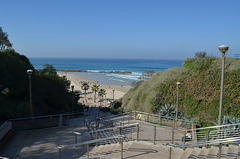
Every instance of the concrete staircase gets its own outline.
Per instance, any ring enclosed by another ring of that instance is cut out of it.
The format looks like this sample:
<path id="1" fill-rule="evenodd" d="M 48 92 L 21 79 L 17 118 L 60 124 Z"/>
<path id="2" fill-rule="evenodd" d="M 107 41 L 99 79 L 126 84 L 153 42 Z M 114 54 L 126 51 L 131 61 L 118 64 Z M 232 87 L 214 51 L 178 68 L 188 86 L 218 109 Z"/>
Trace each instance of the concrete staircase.
<path id="1" fill-rule="evenodd" d="M 140 131 L 143 132 L 143 130 L 149 130 L 150 133 L 141 133 L 141 138 L 139 142 L 134 141 L 136 138 L 136 129 L 129 127 L 131 128 L 122 129 L 121 133 L 127 136 L 124 141 L 123 146 L 124 151 L 123 152 L 123 158 L 140 159 L 156 159 L 154 158 L 163 159 L 169 159 L 169 150 L 171 149 L 163 145 L 159 142 L 155 145 L 147 140 L 149 137 L 149 141 L 151 141 L 151 132 L 153 130 L 141 124 Z M 184 149 L 176 148 L 172 149 L 172 159 L 209 159 L 218 158 L 218 152 L 219 150 L 217 146 L 213 146 L 210 148 L 203 147 L 201 148 L 196 147 L 194 148 L 188 148 Z M 89 157 L 104 157 L 114 159 L 119 159 L 121 156 L 121 146 L 118 142 L 118 139 L 113 139 L 110 141 L 102 141 L 101 143 L 97 143 L 101 146 L 91 148 Z M 240 146 L 228 145 L 230 146 L 223 146 L 222 149 L 221 158 L 226 159 L 235 159 L 240 158 Z M 102 138 L 110 136 L 117 135 L 119 131 L 113 131 L 110 130 L 106 131 L 99 131 L 98 138 Z M 98 127 L 94 127 L 94 124 L 91 128 L 92 132 L 97 129 L 105 128 L 105 125 L 101 125 Z M 170 141 L 171 133 L 165 137 L 165 139 Z M 86 158 L 87 154 L 84 155 L 79 158 Z M 117 125 L 116 123 L 113 125 Z"/>
<path id="2" fill-rule="evenodd" d="M 212 146 L 211 148 L 205 148 L 207 147 L 199 148 L 187 148 L 181 155 L 179 159 L 209 159 L 218 158 L 218 154 L 219 148 L 217 147 Z M 240 158 L 240 147 L 238 146 L 230 145 L 227 147 L 228 146 L 223 146 L 222 149 L 221 158 L 228 159 L 236 159 Z M 178 159 L 177 157 L 176 159 Z"/>
<path id="3" fill-rule="evenodd" d="M 140 159 L 156 159 L 154 158 L 163 159 L 168 159 L 169 157 L 169 148 L 163 145 L 154 145 L 151 143 L 143 141 L 135 142 L 137 141 L 130 141 L 128 142 L 124 142 L 123 147 L 124 151 L 123 152 L 123 158 Z M 210 149 L 205 147 L 201 148 L 194 147 L 196 148 L 188 148 L 185 150 L 178 148 L 172 149 L 172 159 L 209 159 L 218 158 L 218 147 L 213 147 L 213 145 Z M 110 144 L 102 145 L 97 147 L 93 147 L 90 151 L 90 157 L 104 157 L 114 159 L 120 159 L 121 153 L 121 148 L 120 144 L 116 143 L 117 144 Z M 222 153 L 221 158 L 226 159 L 236 159 L 240 158 L 240 146 L 237 146 L 232 145 L 228 146 L 223 146 L 222 149 Z M 84 155 L 79 158 L 86 158 L 87 154 Z"/>

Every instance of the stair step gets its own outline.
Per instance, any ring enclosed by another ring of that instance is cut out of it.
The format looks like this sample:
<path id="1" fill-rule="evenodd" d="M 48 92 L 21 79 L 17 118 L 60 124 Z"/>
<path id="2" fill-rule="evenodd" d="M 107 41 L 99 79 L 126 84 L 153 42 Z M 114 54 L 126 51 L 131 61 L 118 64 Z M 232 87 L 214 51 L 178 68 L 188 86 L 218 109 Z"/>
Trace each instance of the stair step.
<path id="1" fill-rule="evenodd" d="M 121 152 L 121 145 L 119 144 L 120 145 L 116 148 L 115 149 L 112 154 L 111 154 L 107 157 L 112 158 L 113 158 L 117 156 L 120 156 Z M 123 145 L 123 156 L 126 151 L 127 153 L 128 148 L 132 145 L 132 143 L 124 142 Z"/>
<path id="2" fill-rule="evenodd" d="M 179 156 L 185 151 L 183 149 L 177 148 L 173 148 L 175 149 L 171 149 L 173 150 L 172 153 L 172 157 L 173 159 L 178 158 L 179 158 Z M 169 148 L 168 147 L 168 149 L 169 149 Z"/>
<path id="3" fill-rule="evenodd" d="M 221 152 L 221 158 L 226 158 L 227 156 L 228 151 L 228 147 L 227 146 L 223 146 Z"/>
<path id="4" fill-rule="evenodd" d="M 199 153 L 200 153 L 201 149 L 199 148 L 194 148 L 188 158 L 189 159 L 196 159 L 197 158 Z"/>
<path id="5" fill-rule="evenodd" d="M 184 159 L 188 158 L 191 153 L 193 149 L 192 148 L 188 148 L 185 150 L 184 151 L 180 157 L 179 159 Z"/>
<path id="6" fill-rule="evenodd" d="M 240 145 L 238 145 L 238 158 L 240 155 Z"/>
<path id="7" fill-rule="evenodd" d="M 108 148 L 104 149 L 106 150 L 99 153 L 98 152 L 98 156 L 107 157 L 108 157 L 115 152 L 115 151 L 120 149 L 119 146 L 119 144 L 113 144 L 109 145 L 104 145 Z"/>
<path id="8" fill-rule="evenodd" d="M 207 159 L 217 158 L 218 156 L 219 148 L 217 147 L 211 147 L 209 150 L 209 151 L 206 158 Z"/>
<path id="9" fill-rule="evenodd" d="M 237 157 L 238 155 L 238 147 L 234 145 L 229 145 L 227 156 L 227 159 L 232 159 Z"/>
<path id="10" fill-rule="evenodd" d="M 90 156 L 93 156 L 91 157 L 98 156 L 96 155 L 106 150 L 107 149 L 108 149 L 107 145 L 101 145 L 97 147 L 96 147 L 91 151 L 90 152 Z"/>
<path id="11" fill-rule="evenodd" d="M 205 147 L 204 147 L 202 148 L 201 149 L 201 150 L 198 155 L 198 157 L 199 159 L 204 158 L 206 158 L 207 155 L 209 151 L 210 150 Z"/>

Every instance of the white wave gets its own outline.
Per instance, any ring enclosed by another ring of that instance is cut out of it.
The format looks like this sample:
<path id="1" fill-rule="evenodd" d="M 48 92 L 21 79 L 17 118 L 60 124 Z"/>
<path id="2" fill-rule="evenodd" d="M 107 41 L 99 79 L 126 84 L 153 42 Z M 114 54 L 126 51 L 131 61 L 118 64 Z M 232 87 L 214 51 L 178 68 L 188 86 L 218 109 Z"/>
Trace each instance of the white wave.
<path id="1" fill-rule="evenodd" d="M 142 73 L 138 72 L 132 72 L 132 75 L 142 76 Z"/>
<path id="2" fill-rule="evenodd" d="M 88 72 L 98 73 L 102 70 L 85 70 Z"/>
<path id="3" fill-rule="evenodd" d="M 124 75 L 120 74 L 122 75 L 118 74 L 114 74 L 116 75 L 111 75 L 117 78 L 129 79 L 134 80 L 138 80 L 138 79 L 140 76 L 126 75 Z"/>

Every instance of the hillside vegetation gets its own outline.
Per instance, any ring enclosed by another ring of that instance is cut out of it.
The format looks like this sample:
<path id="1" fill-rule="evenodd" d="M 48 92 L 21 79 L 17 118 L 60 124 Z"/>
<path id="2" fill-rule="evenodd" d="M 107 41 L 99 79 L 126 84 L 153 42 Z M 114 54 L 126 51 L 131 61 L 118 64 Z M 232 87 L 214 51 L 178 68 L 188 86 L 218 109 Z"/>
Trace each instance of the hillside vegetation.
<path id="1" fill-rule="evenodd" d="M 181 82 L 179 93 L 179 106 L 181 110 L 185 112 L 185 116 L 191 116 L 195 117 L 202 122 L 214 120 L 218 117 L 221 79 L 221 59 L 214 57 L 196 57 L 194 58 L 186 58 L 182 67 L 171 68 L 162 72 L 158 72 L 150 79 L 144 82 L 140 82 L 133 88 L 121 99 L 122 105 L 125 109 L 136 110 L 153 113 L 156 113 L 164 104 L 169 103 L 176 106 L 177 91 L 176 82 Z M 226 67 L 224 85 L 224 91 L 223 114 L 227 114 L 240 117 L 240 108 L 239 110 L 240 102 L 240 59 L 230 58 L 226 58 Z"/>
<path id="2" fill-rule="evenodd" d="M 58 76 L 55 69 L 50 65 L 46 64 L 44 69 L 40 71 L 35 70 L 34 68 L 27 58 L 23 55 L 21 55 L 12 49 L 8 49 L 4 50 L 0 50 L 0 121 L 2 121 L 10 118 L 25 117 L 30 116 L 29 93 L 29 81 L 27 73 L 28 68 L 33 70 L 32 81 L 32 98 L 35 116 L 51 114 L 55 114 L 65 112 L 70 112 L 72 108 L 72 94 L 69 90 L 70 82 L 64 78 Z M 79 94 L 75 94 L 75 103 L 73 104 L 77 105 L 78 95 Z"/>

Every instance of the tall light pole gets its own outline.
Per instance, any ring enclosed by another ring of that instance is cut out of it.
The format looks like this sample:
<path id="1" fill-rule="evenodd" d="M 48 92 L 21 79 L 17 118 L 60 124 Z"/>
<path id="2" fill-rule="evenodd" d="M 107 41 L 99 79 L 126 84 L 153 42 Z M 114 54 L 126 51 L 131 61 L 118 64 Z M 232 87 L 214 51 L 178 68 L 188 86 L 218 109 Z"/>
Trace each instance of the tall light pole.
<path id="1" fill-rule="evenodd" d="M 176 113 L 176 121 L 178 121 L 178 114 L 179 100 L 179 85 L 182 83 L 178 82 L 176 83 L 177 85 L 177 100 Z M 176 124 L 177 124 L 177 123 L 176 122 Z"/>
<path id="2" fill-rule="evenodd" d="M 221 83 L 221 87 L 220 102 L 219 113 L 218 124 L 219 126 L 223 123 L 221 122 L 222 120 L 222 112 L 223 102 L 224 86 L 224 76 L 225 64 L 225 60 L 227 55 L 226 52 L 228 51 L 229 47 L 226 45 L 222 45 L 218 47 L 220 52 L 220 54 L 222 58 L 222 70 Z M 219 147 L 219 156 L 218 158 L 220 159 L 221 157 L 221 149 L 222 145 L 220 142 Z M 220 131 L 221 131 L 221 127 L 219 127 L 219 139 L 221 138 Z"/>
<path id="3" fill-rule="evenodd" d="M 227 56 L 226 52 L 228 51 L 229 47 L 226 45 L 221 45 L 220 47 L 219 45 L 219 49 L 222 59 L 222 69 L 221 84 L 221 88 L 220 101 L 219 114 L 218 123 L 219 127 L 222 123 L 221 124 L 222 118 L 222 112 L 223 102 L 224 86 L 224 78 L 225 64 L 226 54 Z"/>
<path id="4" fill-rule="evenodd" d="M 114 99 L 114 92 L 115 90 L 113 88 L 112 92 L 113 90 L 113 101 Z"/>
<path id="5" fill-rule="evenodd" d="M 74 85 L 71 85 L 72 93 L 72 114 L 74 110 L 74 95 L 73 91 L 74 89 Z"/>
<path id="6" fill-rule="evenodd" d="M 34 115 L 34 112 L 32 104 L 32 88 L 31 79 L 33 71 L 34 70 L 29 70 L 31 69 L 27 70 L 28 78 L 29 76 L 29 97 L 30 105 L 31 117 L 35 116 Z"/>

